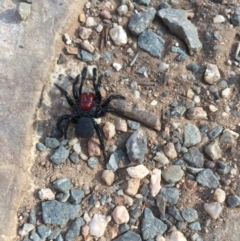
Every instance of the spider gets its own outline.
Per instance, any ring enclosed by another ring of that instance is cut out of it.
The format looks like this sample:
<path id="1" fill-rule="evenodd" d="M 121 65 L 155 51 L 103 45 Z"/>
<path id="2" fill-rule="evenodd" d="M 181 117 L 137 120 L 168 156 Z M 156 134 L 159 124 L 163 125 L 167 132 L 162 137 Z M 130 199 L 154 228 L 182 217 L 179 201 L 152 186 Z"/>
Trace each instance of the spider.
<path id="1" fill-rule="evenodd" d="M 65 97 L 68 103 L 73 109 L 73 113 L 70 115 L 64 115 L 59 118 L 57 122 L 57 127 L 59 131 L 63 131 L 64 136 L 65 140 L 67 136 L 67 130 L 71 122 L 76 123 L 75 132 L 78 137 L 85 138 L 91 138 L 93 135 L 95 130 L 100 141 L 100 147 L 103 153 L 104 159 L 107 164 L 107 157 L 104 145 L 103 136 L 99 126 L 94 119 L 95 118 L 103 117 L 106 113 L 110 112 L 122 115 L 118 110 L 107 107 L 111 100 L 116 99 L 126 99 L 120 95 L 110 95 L 102 104 L 102 99 L 100 91 L 102 76 L 99 77 L 96 84 L 97 74 L 97 70 L 95 67 L 93 70 L 93 78 L 92 80 L 95 93 L 82 93 L 82 88 L 86 77 L 87 71 L 86 66 L 82 71 L 81 75 L 82 76 L 78 75 L 72 86 L 73 95 L 75 103 L 71 98 L 67 92 L 63 88 L 56 84 L 55 85 Z M 61 129 L 61 123 L 66 119 L 66 125 Z M 77 90 L 77 85 L 81 77 L 81 80 L 79 90 Z"/>

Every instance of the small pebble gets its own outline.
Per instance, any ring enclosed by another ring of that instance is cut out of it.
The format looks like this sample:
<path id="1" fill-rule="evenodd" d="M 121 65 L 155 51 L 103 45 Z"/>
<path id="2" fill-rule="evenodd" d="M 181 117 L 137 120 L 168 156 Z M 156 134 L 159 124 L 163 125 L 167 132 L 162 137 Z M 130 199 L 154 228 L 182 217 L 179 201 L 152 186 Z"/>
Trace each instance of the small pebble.
<path id="1" fill-rule="evenodd" d="M 113 66 L 114 68 L 117 72 L 121 70 L 122 66 L 121 64 L 117 63 L 113 63 Z"/>
<path id="2" fill-rule="evenodd" d="M 114 181 L 114 172 L 110 170 L 105 170 L 102 172 L 102 176 L 101 177 L 104 182 L 109 186 L 111 186 Z"/>
<path id="3" fill-rule="evenodd" d="M 115 125 L 110 122 L 106 122 L 103 128 L 103 131 L 105 138 L 109 140 L 110 139 L 115 136 L 116 132 L 115 127 Z"/>
<path id="4" fill-rule="evenodd" d="M 216 202 L 212 202 L 214 203 L 205 203 L 204 206 L 205 211 L 209 214 L 209 216 L 213 218 L 213 219 L 217 219 L 221 213 L 223 208 L 220 203 Z"/>
<path id="5" fill-rule="evenodd" d="M 118 224 L 128 223 L 129 219 L 130 219 L 129 214 L 125 206 L 117 206 L 112 213 L 112 216 L 115 222 Z"/>

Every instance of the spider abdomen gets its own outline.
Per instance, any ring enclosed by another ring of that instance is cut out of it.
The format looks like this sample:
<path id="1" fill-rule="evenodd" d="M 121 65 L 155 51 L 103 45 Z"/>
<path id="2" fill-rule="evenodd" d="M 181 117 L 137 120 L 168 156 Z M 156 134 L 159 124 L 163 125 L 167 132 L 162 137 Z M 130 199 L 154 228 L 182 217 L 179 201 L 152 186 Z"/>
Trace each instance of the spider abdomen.
<path id="1" fill-rule="evenodd" d="M 80 97 L 79 106 L 83 111 L 90 111 L 95 105 L 95 94 L 93 93 L 82 93 Z"/>
<path id="2" fill-rule="evenodd" d="M 93 136 L 94 132 L 94 127 L 93 123 L 91 119 L 86 117 L 83 117 L 79 119 L 77 123 L 75 128 L 76 134 L 78 137 L 85 138 L 89 138 Z"/>

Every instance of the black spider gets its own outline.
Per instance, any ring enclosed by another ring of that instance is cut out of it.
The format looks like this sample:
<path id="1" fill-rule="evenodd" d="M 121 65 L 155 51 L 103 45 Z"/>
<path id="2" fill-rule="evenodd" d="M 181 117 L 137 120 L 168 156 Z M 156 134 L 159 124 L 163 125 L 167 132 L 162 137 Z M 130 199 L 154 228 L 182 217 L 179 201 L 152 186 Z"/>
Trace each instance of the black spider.
<path id="1" fill-rule="evenodd" d="M 100 91 L 102 76 L 99 77 L 97 84 L 96 81 L 97 71 L 95 67 L 93 70 L 93 85 L 95 93 L 82 93 L 82 88 L 86 77 L 87 71 L 86 67 L 82 70 L 81 77 L 81 81 L 80 86 L 78 91 L 77 86 L 81 75 L 78 75 L 72 87 L 73 95 L 75 103 L 64 89 L 56 84 L 55 85 L 65 97 L 67 100 L 68 104 L 72 107 L 73 111 L 72 115 L 64 115 L 59 118 L 57 122 L 57 127 L 59 131 L 63 131 L 65 139 L 67 135 L 67 130 L 69 126 L 70 122 L 76 123 L 75 131 L 77 136 L 83 138 L 89 138 L 93 136 L 95 130 L 100 141 L 100 147 L 102 151 L 104 156 L 105 162 L 107 162 L 107 156 L 105 151 L 102 133 L 97 123 L 93 118 L 97 118 L 102 117 L 108 112 L 120 114 L 116 109 L 106 108 L 112 99 L 126 99 L 120 95 L 112 95 L 107 98 L 103 103 L 101 103 L 102 99 Z M 66 125 L 62 128 L 60 126 L 63 120 L 66 120 Z"/>

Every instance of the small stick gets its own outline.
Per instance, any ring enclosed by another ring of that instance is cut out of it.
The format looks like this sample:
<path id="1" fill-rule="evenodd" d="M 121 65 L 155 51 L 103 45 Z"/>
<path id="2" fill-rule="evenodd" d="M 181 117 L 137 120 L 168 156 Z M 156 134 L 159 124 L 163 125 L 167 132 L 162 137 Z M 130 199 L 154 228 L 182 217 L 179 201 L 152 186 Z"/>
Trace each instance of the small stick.
<path id="1" fill-rule="evenodd" d="M 131 66 L 129 67 L 132 67 L 136 61 L 139 55 L 139 51 L 133 58 L 129 65 Z"/>
<path id="2" fill-rule="evenodd" d="M 161 108 L 160 106 L 158 115 L 145 109 L 143 105 L 139 103 L 138 104 L 130 102 L 125 100 L 119 100 L 121 99 L 117 100 L 112 100 L 109 105 L 110 108 L 114 108 L 115 109 L 119 112 L 123 114 L 120 114 L 125 117 L 141 123 L 145 125 L 150 128 L 160 131 L 161 129 L 161 121 L 160 123 L 161 115 Z"/>

